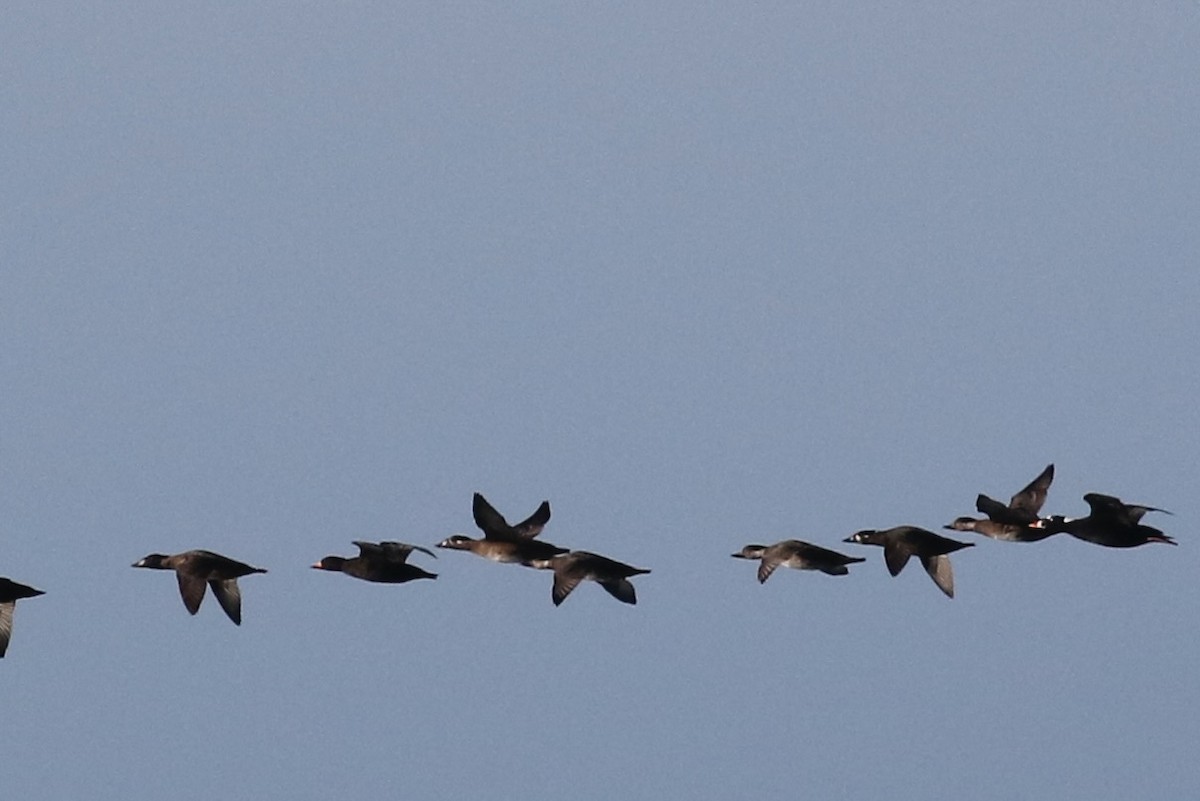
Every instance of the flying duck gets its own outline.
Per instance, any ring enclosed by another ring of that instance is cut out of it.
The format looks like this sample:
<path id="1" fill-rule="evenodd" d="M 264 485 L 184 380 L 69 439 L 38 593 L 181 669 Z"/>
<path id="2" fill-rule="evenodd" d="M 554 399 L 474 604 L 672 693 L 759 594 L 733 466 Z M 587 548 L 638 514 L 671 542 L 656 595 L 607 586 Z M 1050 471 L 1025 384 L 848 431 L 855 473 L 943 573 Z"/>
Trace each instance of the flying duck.
<path id="1" fill-rule="evenodd" d="M 1166 510 L 1154 507 L 1125 503 L 1116 497 L 1097 493 L 1088 493 L 1084 497 L 1090 508 L 1090 514 L 1081 518 L 1068 519 L 1062 516 L 1053 516 L 1044 522 L 1045 527 L 1054 533 L 1065 532 L 1079 539 L 1105 547 L 1128 548 L 1150 543 L 1177 544 L 1174 539 L 1156 528 L 1141 524 L 1142 516 L 1151 511 L 1169 514 Z"/>
<path id="2" fill-rule="evenodd" d="M 917 556 L 936 585 L 950 598 L 954 598 L 954 585 L 952 567 L 947 554 L 968 547 L 972 547 L 974 543 L 959 542 L 915 526 L 900 526 L 885 530 L 862 530 L 846 538 L 843 542 L 878 545 L 884 548 L 885 563 L 892 577 L 898 575 L 912 556 Z"/>
<path id="3" fill-rule="evenodd" d="M 977 495 L 976 506 L 977 511 L 986 515 L 990 521 L 1005 526 L 1025 527 L 1036 526 L 1039 520 L 1039 513 L 1046 500 L 1047 494 L 1054 477 L 1054 465 L 1050 464 L 1029 484 L 1013 496 L 1007 505 L 984 494 Z M 973 530 L 994 538 L 1015 541 L 1036 541 L 1032 539 L 1020 539 L 1024 535 L 1019 531 L 1008 536 L 999 536 L 988 531 L 1007 533 L 994 526 L 987 526 L 967 529 L 959 528 L 955 530 Z M 965 518 L 960 518 L 954 522 L 958 523 Z M 1039 539 L 1050 535 L 1042 535 Z"/>
<path id="4" fill-rule="evenodd" d="M 438 576 L 408 562 L 409 556 L 415 549 L 436 558 L 436 554 L 425 547 L 392 541 L 379 542 L 353 541 L 359 549 L 359 555 L 351 558 L 329 555 L 311 566 L 317 569 L 343 573 L 362 580 L 381 583 L 403 583 L 417 579 L 434 579 Z"/>
<path id="5" fill-rule="evenodd" d="M 550 518 L 550 507 L 548 501 L 544 501 L 530 517 L 515 525 L 510 525 L 500 513 L 479 493 L 475 493 L 473 499 L 473 515 L 476 525 L 483 533 L 483 539 L 473 539 L 463 534 L 455 534 L 438 543 L 436 547 L 469 551 L 488 560 L 505 563 L 517 563 L 530 566 L 532 561 L 549 559 L 569 550 L 544 541 L 536 539 Z"/>
<path id="6" fill-rule="evenodd" d="M 963 516 L 956 519 L 943 528 L 960 531 L 972 531 L 996 540 L 1012 542 L 1036 542 L 1060 532 L 1051 529 L 1042 524 L 1034 525 L 1029 525 L 1002 523 L 989 519 L 977 519 Z"/>
<path id="7" fill-rule="evenodd" d="M 799 540 L 789 539 L 766 546 L 755 544 L 747 545 L 731 556 L 736 558 L 761 560 L 758 569 L 758 581 L 763 584 L 779 566 L 802 570 L 817 570 L 830 575 L 845 575 L 849 573 L 847 565 L 866 561 L 864 558 L 847 556 L 831 550 Z"/>
<path id="8" fill-rule="evenodd" d="M 627 604 L 637 604 L 634 585 L 628 579 L 632 576 L 651 573 L 649 569 L 641 569 L 609 558 L 585 551 L 572 551 L 549 559 L 535 560 L 531 567 L 553 570 L 552 602 L 559 606 L 581 581 L 588 580 L 595 581 L 617 600 Z"/>
<path id="9" fill-rule="evenodd" d="M 205 594 L 206 583 L 210 587 L 227 616 L 237 625 L 241 625 L 241 597 L 237 581 L 239 577 L 255 573 L 267 573 L 265 569 L 257 568 L 207 550 L 192 550 L 173 555 L 151 554 L 134 563 L 133 567 L 175 571 L 184 605 L 191 614 L 195 615 L 198 611 Z"/>

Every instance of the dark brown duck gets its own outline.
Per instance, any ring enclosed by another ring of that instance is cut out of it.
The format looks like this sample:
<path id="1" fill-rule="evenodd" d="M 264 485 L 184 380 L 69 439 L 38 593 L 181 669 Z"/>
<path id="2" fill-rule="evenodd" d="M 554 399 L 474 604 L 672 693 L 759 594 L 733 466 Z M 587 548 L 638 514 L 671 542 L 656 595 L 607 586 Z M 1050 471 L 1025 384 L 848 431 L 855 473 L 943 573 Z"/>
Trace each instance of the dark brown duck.
<path id="1" fill-rule="evenodd" d="M 1050 464 L 1031 482 L 1012 497 L 1007 505 L 984 494 L 978 494 L 976 502 L 977 511 L 986 515 L 991 520 L 998 523 L 1023 526 L 1035 524 L 1039 521 L 1039 513 L 1045 501 L 1054 476 L 1054 465 Z"/>
<path id="2" fill-rule="evenodd" d="M 611 595 L 621 602 L 632 605 L 637 603 L 634 585 L 628 579 L 634 575 L 649 574 L 651 570 L 638 568 L 609 558 L 585 551 L 573 551 L 544 560 L 539 560 L 529 566 L 553 570 L 552 602 L 558 607 L 580 582 L 587 580 L 595 581 Z"/>
<path id="3" fill-rule="evenodd" d="M 224 611 L 235 624 L 241 625 L 241 597 L 237 581 L 239 577 L 255 573 L 267 573 L 265 569 L 257 568 L 207 550 L 191 550 L 174 555 L 150 554 L 132 565 L 134 567 L 175 571 L 184 605 L 191 614 L 195 615 L 198 611 L 205 594 L 206 585 L 210 587 Z"/>
<path id="4" fill-rule="evenodd" d="M 843 541 L 850 543 L 881 545 L 884 549 L 885 562 L 891 575 L 897 577 L 912 556 L 918 557 L 935 584 L 950 598 L 954 598 L 954 583 L 952 567 L 948 557 L 949 553 L 975 545 L 950 539 L 930 531 L 913 526 L 900 526 L 885 530 L 865 530 L 857 532 Z"/>
<path id="5" fill-rule="evenodd" d="M 381 583 L 403 583 L 417 579 L 436 579 L 436 575 L 408 562 L 409 555 L 415 550 L 420 551 L 436 558 L 434 552 L 421 546 L 392 541 L 379 542 L 353 541 L 359 549 L 359 555 L 351 558 L 328 556 L 313 564 L 313 568 L 345 574 L 365 581 Z"/>
<path id="6" fill-rule="evenodd" d="M 1081 518 L 1068 519 L 1062 516 L 1053 516 L 1044 522 L 1045 527 L 1053 533 L 1065 532 L 1081 540 L 1106 547 L 1119 548 L 1129 548 L 1151 543 L 1178 544 L 1159 529 L 1140 523 L 1142 517 L 1149 511 L 1171 514 L 1165 510 L 1144 505 L 1128 504 L 1115 497 L 1098 493 L 1088 493 L 1084 497 L 1090 508 L 1090 514 Z"/>

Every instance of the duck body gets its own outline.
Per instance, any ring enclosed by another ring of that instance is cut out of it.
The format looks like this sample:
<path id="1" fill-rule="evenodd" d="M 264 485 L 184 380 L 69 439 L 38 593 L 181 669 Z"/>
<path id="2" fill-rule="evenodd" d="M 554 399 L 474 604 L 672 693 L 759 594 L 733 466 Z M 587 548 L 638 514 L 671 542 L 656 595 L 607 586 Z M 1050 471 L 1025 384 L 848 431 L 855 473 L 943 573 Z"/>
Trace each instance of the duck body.
<path id="1" fill-rule="evenodd" d="M 982 494 L 977 495 L 976 506 L 977 511 L 986 515 L 995 522 L 1020 525 L 1028 525 L 1036 523 L 1039 519 L 1038 515 L 1045 501 L 1054 476 L 1054 465 L 1050 464 L 1032 481 L 1012 497 L 1007 505 Z"/>
<path id="2" fill-rule="evenodd" d="M 543 530 L 550 517 L 550 507 L 548 501 L 544 501 L 530 517 L 515 525 L 510 525 L 500 513 L 479 493 L 473 495 L 473 517 L 477 526 L 483 534 L 482 538 L 474 539 L 464 534 L 455 534 L 438 543 L 439 548 L 468 551 L 488 560 L 503 563 L 514 563 L 532 567 L 534 562 L 543 561 L 568 552 L 568 550 L 536 538 Z"/>
<path id="3" fill-rule="evenodd" d="M 7 578 L 0 578 L 0 658 L 4 657 L 10 642 L 16 602 L 19 600 L 44 595 L 43 591 L 13 581 Z"/>
<path id="4" fill-rule="evenodd" d="M 1049 529 L 1043 525 L 1033 525 L 1002 523 L 989 519 L 976 519 L 968 517 L 959 517 L 944 527 L 949 530 L 966 531 L 971 531 L 999 541 L 1014 542 L 1038 542 L 1060 532 Z"/>
<path id="5" fill-rule="evenodd" d="M 1068 519 L 1055 515 L 1046 522 L 1047 528 L 1056 533 L 1065 532 L 1078 539 L 1100 546 L 1114 548 L 1130 548 L 1151 543 L 1177 544 L 1173 538 L 1156 528 L 1144 525 L 1124 526 L 1115 526 L 1085 518 Z"/>
<path id="6" fill-rule="evenodd" d="M 533 566 L 533 562 L 549 559 L 561 554 L 566 554 L 569 550 L 545 541 L 532 539 L 517 541 L 495 540 L 485 538 L 473 539 L 462 534 L 455 534 L 439 543 L 435 547 L 468 551 L 488 560 L 503 563 L 512 563 Z"/>
<path id="7" fill-rule="evenodd" d="M 848 556 L 804 541 L 789 539 L 766 546 L 754 544 L 744 546 L 739 552 L 731 555 L 736 558 L 760 560 L 758 571 L 758 581 L 763 584 L 778 567 L 782 566 L 800 570 L 814 570 L 837 576 L 849 574 L 848 565 L 865 561 L 865 558 Z"/>
<path id="8" fill-rule="evenodd" d="M 1050 535 L 1038 537 L 1035 531 L 1027 531 L 1023 529 L 1035 529 L 1040 531 L 1039 515 L 1054 477 L 1054 465 L 1049 463 L 1037 477 L 1017 493 L 1005 504 L 980 493 L 976 500 L 976 510 L 987 516 L 987 521 L 974 521 L 970 518 L 960 517 L 944 528 L 955 530 L 974 531 L 997 540 L 1032 542 Z M 973 521 L 976 525 L 968 527 L 968 521 Z"/>
<path id="9" fill-rule="evenodd" d="M 1084 517 L 1071 519 L 1055 515 L 1044 522 L 1045 527 L 1052 532 L 1064 532 L 1089 543 L 1111 548 L 1129 548 L 1151 543 L 1177 544 L 1174 539 L 1158 529 L 1140 522 L 1146 513 L 1152 511 L 1171 514 L 1165 510 L 1154 507 L 1124 503 L 1117 497 L 1096 493 L 1088 493 L 1084 497 L 1090 508 L 1090 514 Z"/>
<path id="10" fill-rule="evenodd" d="M 316 569 L 342 573 L 368 582 L 397 584 L 419 579 L 436 579 L 436 575 L 406 561 L 415 549 L 436 558 L 436 554 L 423 547 L 394 541 L 374 542 L 354 541 L 360 552 L 357 557 L 347 558 L 336 556 L 327 556 L 311 566 Z"/>
<path id="11" fill-rule="evenodd" d="M 210 587 L 227 616 L 237 625 L 241 625 L 241 597 L 237 579 L 243 576 L 256 573 L 267 573 L 265 569 L 257 568 L 211 551 L 196 549 L 172 555 L 150 554 L 132 565 L 132 567 L 165 570 L 173 570 L 176 574 L 182 599 L 190 614 L 196 615 L 204 598 L 206 587 Z"/>
<path id="12" fill-rule="evenodd" d="M 551 598 L 555 606 L 560 605 L 579 583 L 586 580 L 595 581 L 617 600 L 632 605 L 637 603 L 634 585 L 628 579 L 633 576 L 651 573 L 649 569 L 642 569 L 593 553 L 582 551 L 572 551 L 544 560 L 537 560 L 531 567 L 553 570 L 554 576 Z"/>
<path id="13" fill-rule="evenodd" d="M 857 532 L 843 541 L 851 543 L 879 545 L 884 548 L 885 563 L 891 575 L 897 577 L 911 557 L 915 556 L 920 560 L 933 581 L 948 597 L 954 598 L 954 584 L 952 567 L 947 554 L 975 545 L 944 537 L 933 532 L 914 526 L 905 525 L 883 530 L 864 530 Z"/>

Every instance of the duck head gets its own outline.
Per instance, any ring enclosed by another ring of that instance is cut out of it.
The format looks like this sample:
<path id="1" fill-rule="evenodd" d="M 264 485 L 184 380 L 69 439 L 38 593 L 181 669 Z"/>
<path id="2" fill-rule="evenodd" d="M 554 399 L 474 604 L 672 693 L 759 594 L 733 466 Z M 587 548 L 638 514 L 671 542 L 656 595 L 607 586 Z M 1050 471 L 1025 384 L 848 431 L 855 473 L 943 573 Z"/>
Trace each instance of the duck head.
<path id="1" fill-rule="evenodd" d="M 434 547 L 461 550 L 470 550 L 475 540 L 463 534 L 454 534 L 438 543 Z"/>
<path id="2" fill-rule="evenodd" d="M 138 561 L 132 564 L 132 567 L 156 569 L 170 569 L 165 563 L 168 558 L 165 554 L 150 554 Z"/>
<path id="3" fill-rule="evenodd" d="M 876 530 L 861 530 L 842 540 L 846 543 L 867 544 L 884 545 L 883 532 Z"/>

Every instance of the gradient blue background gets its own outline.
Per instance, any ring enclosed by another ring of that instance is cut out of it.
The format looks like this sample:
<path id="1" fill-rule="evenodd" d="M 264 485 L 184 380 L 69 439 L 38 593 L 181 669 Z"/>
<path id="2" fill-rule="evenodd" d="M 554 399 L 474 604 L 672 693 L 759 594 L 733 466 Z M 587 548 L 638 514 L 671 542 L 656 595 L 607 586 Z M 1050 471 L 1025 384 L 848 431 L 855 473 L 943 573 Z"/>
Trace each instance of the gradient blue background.
<path id="1" fill-rule="evenodd" d="M 1196 517 L 1200 310 L 1200 6 L 1194 3 L 762 3 L 259 4 L 11 4 L 0 32 L 0 270 L 0 573 L 48 592 L 20 605 L 0 684 L 5 742 L 0 794 L 15 799 L 732 798 L 1188 798 L 1200 791 Z M 976 492 L 1007 498 L 1052 460 L 1059 470 L 1045 512 L 1083 515 L 1088 490 L 1175 510 L 1153 520 L 1181 543 L 1116 552 L 1060 537 L 1032 546 L 985 541 L 954 556 L 959 598 L 947 601 L 915 564 L 892 580 L 877 549 L 835 545 L 869 560 L 843 579 L 784 571 L 759 587 L 752 565 L 728 557 L 744 544 L 796 537 L 831 546 L 858 528 L 942 524 L 971 511 Z M 547 539 L 651 568 L 629 608 L 587 584 L 556 610 L 547 574 L 442 551 L 437 582 L 378 587 L 307 568 L 361 538 L 430 543 L 471 527 L 470 497 L 478 489 L 514 519 L 551 500 Z M 211 599 L 190 619 L 169 575 L 129 569 L 145 553 L 207 547 L 271 570 L 243 580 L 244 626 L 233 627 Z"/>

